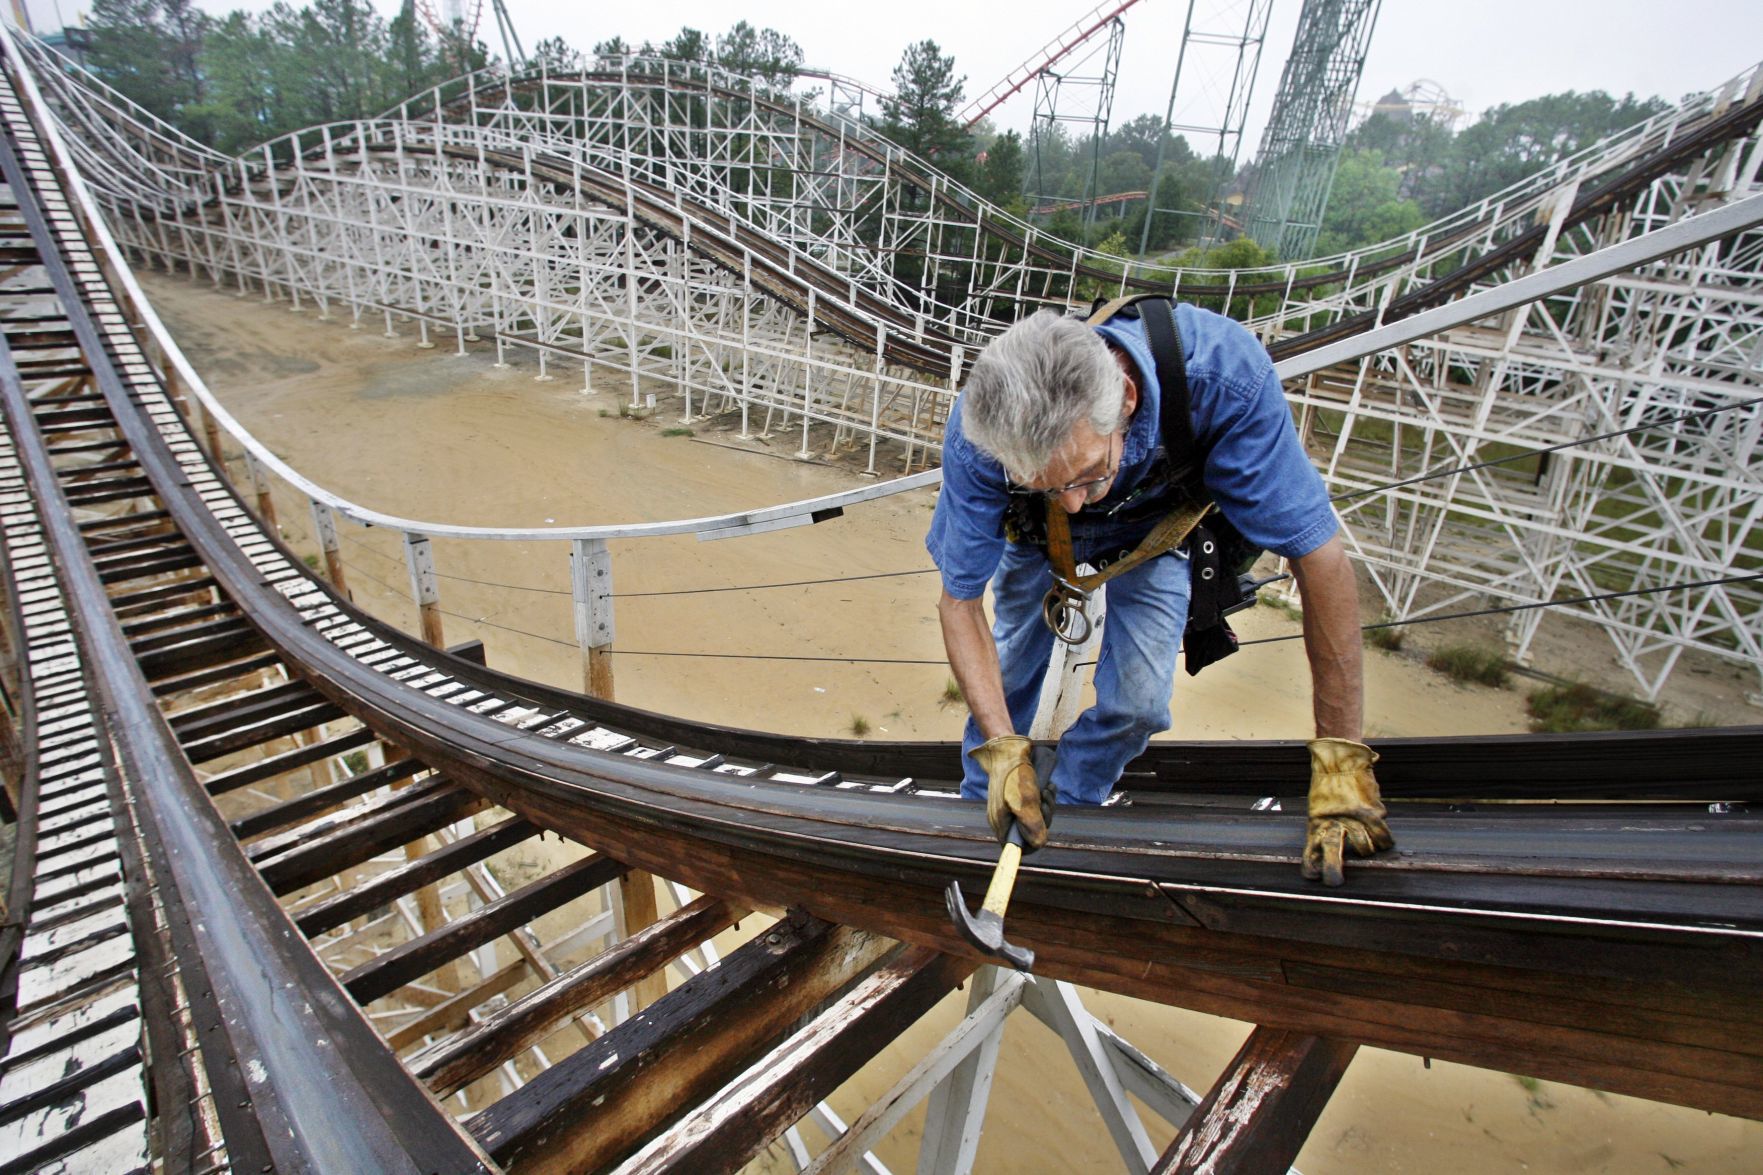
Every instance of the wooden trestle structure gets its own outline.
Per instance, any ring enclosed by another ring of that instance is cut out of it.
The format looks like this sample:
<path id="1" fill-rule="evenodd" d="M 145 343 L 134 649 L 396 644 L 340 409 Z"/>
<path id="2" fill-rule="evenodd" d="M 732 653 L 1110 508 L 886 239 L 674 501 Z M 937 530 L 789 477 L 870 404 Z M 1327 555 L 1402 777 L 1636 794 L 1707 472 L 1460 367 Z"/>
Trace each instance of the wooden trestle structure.
<path id="1" fill-rule="evenodd" d="M 951 877 L 980 889 L 996 850 L 974 808 L 950 801 L 953 746 L 806 740 L 709 727 L 523 681 L 413 639 L 334 594 L 230 486 L 137 337 L 101 234 L 7 87 L 0 238 L 0 527 L 7 572 L 8 695 L 22 723 L 11 766 L 21 836 L 5 938 L 5 1057 L 0 1062 L 0 1170 L 244 1170 L 733 1169 L 778 1137 L 979 965 L 951 935 L 940 895 Z M 1763 729 L 1595 737 L 1386 740 L 1380 772 L 1401 850 L 1326 892 L 1298 878 L 1305 758 L 1300 744 L 1157 745 L 1128 775 L 1132 806 L 1062 813 L 1052 845 L 1022 870 L 1008 933 L 1037 951 L 1037 981 L 985 971 L 973 983 L 974 1025 L 1029 1003 L 1084 1037 L 1099 1085 L 1184 1112 L 1173 1081 L 1060 1005 L 1058 979 L 1255 1022 L 1259 1028 L 1153 1169 L 1264 1169 L 1288 1163 L 1356 1048 L 1364 1043 L 1741 1115 L 1763 1117 L 1763 819 L 1744 807 L 1763 798 Z M 495 1075 L 560 1030 L 577 1034 L 569 1054 L 456 1119 L 440 1101 Z M 506 889 L 484 862 L 550 831 L 575 844 L 568 863 Z M 606 891 L 645 870 L 702 893 L 645 927 L 644 896 Z M 543 919 L 596 930 L 610 945 L 561 967 L 533 927 Z M 752 910 L 784 913 L 713 967 L 703 944 Z M 417 911 L 404 940 L 375 948 L 386 910 Z M 451 915 L 438 894 L 451 878 L 469 883 L 478 901 Z M 661 995 L 656 974 L 676 959 L 694 960 L 695 976 Z M 482 947 L 512 942 L 518 961 L 486 972 Z M 610 1026 L 592 1013 L 610 1000 L 647 1008 Z M 369 1017 L 391 1006 L 414 1012 L 382 1036 Z M 366 866 L 403 849 L 397 868 Z"/>

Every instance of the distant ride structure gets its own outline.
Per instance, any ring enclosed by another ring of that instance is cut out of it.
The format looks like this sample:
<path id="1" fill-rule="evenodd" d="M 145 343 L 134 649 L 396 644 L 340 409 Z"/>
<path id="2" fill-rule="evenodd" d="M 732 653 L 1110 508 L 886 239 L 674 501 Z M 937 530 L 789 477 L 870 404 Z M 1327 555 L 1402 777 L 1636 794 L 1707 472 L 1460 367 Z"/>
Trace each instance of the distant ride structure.
<path id="1" fill-rule="evenodd" d="M 1382 0 L 1305 0 L 1293 45 L 1282 72 L 1275 103 L 1258 152 L 1244 218 L 1247 234 L 1281 259 L 1306 259 L 1315 248 L 1339 156 L 1352 114 L 1354 97 Z"/>
<path id="2" fill-rule="evenodd" d="M 1163 268 L 1077 247 L 990 204 L 862 124 L 706 65 L 636 57 L 579 74 L 487 70 L 406 102 L 380 119 L 313 128 L 232 160 L 145 116 L 31 42 L 22 42 L 119 238 L 138 258 L 362 320 L 531 351 L 547 374 L 574 372 L 586 391 L 620 381 L 636 404 L 654 387 L 671 389 L 687 418 L 732 412 L 746 435 L 789 435 L 801 455 L 855 452 L 866 471 L 914 471 L 936 461 L 944 416 L 971 359 L 1004 323 L 1041 305 L 1062 308 L 1107 293 L 1154 289 L 1244 319 L 1280 361 L 1299 421 L 1341 505 L 1358 559 L 1391 620 L 1411 620 L 1492 605 L 1515 607 L 1504 630 L 1512 658 L 1528 662 L 1544 615 L 1573 615 L 1598 625 L 1642 697 L 1655 699 L 1685 650 L 1701 650 L 1763 676 L 1763 590 L 1730 577 L 1755 563 L 1763 532 L 1755 501 L 1756 308 L 1746 294 L 1763 262 L 1759 230 L 1473 324 L 1457 324 L 1391 351 L 1309 371 L 1299 360 L 1315 348 L 1688 221 L 1754 193 L 1763 72 L 1754 69 L 1468 207 L 1391 241 L 1336 256 L 1233 271 Z M 1468 469 L 1489 458 L 1564 446 L 1524 462 Z"/>

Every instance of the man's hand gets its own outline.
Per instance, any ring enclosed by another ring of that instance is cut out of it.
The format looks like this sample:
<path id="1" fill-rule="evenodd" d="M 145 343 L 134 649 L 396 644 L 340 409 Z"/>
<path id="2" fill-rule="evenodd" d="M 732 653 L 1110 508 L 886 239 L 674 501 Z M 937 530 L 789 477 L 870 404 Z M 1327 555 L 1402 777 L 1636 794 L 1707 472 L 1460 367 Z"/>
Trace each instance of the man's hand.
<path id="1" fill-rule="evenodd" d="M 987 818 L 994 835 L 1001 844 L 1007 841 L 1013 819 L 1021 828 L 1025 853 L 1034 851 L 1046 843 L 1052 812 L 1052 785 L 1049 778 L 1044 791 L 1037 777 L 1031 757 L 1032 742 L 1024 736 L 1009 734 L 992 738 L 969 753 L 988 772 Z"/>
<path id="2" fill-rule="evenodd" d="M 1344 849 L 1350 848 L 1354 856 L 1365 856 L 1394 847 L 1394 840 L 1385 823 L 1385 811 L 1371 766 L 1379 756 L 1364 744 L 1342 738 L 1319 738 L 1309 743 L 1312 767 L 1308 806 L 1308 820 L 1301 872 L 1309 880 L 1321 878 L 1326 886 L 1342 885 Z"/>

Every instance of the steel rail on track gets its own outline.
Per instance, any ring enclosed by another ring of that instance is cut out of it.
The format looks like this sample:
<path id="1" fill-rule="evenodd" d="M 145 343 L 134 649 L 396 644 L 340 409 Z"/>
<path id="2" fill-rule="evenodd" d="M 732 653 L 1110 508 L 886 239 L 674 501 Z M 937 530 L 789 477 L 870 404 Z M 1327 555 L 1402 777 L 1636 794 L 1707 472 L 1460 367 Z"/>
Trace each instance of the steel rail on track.
<path id="1" fill-rule="evenodd" d="M 71 613 L 85 658 L 92 665 L 124 770 L 139 786 L 156 835 L 149 837 L 157 863 L 193 916 L 196 958 L 180 960 L 206 976 L 224 1013 L 230 1048 L 247 1086 L 261 1154 L 280 1171 L 489 1171 L 487 1158 L 384 1049 L 377 1036 L 295 935 L 284 911 L 232 844 L 232 837 L 198 785 L 138 671 L 136 658 L 121 633 L 34 427 L 9 351 L 0 341 L 0 401 L 33 490 L 45 507 L 43 521 L 73 605 Z M 0 168 L 16 194 L 85 354 L 104 357 L 106 350 L 70 277 L 10 137 L 0 145 Z M 114 410 L 131 411 L 113 370 L 100 362 L 93 373 Z M 229 1130 L 229 1146 L 251 1153 L 243 1139 Z"/>

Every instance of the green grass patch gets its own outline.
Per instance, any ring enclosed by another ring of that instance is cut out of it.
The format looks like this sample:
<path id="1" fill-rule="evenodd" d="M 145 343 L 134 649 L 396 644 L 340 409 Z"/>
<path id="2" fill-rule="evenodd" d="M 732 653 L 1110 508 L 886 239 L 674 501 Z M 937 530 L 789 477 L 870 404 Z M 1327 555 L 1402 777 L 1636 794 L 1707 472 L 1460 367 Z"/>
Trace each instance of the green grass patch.
<path id="1" fill-rule="evenodd" d="M 1405 629 L 1398 627 L 1381 627 L 1367 630 L 1364 635 L 1366 643 L 1376 648 L 1391 652 L 1399 651 L 1404 645 L 1406 633 Z M 1392 618 L 1385 616 L 1379 623 L 1389 623 Z"/>
<path id="2" fill-rule="evenodd" d="M 940 706 L 945 707 L 957 705 L 965 705 L 965 700 L 963 692 L 959 684 L 953 676 L 946 678 L 945 685 L 939 697 L 938 702 Z"/>
<path id="3" fill-rule="evenodd" d="M 869 734 L 871 730 L 871 723 L 864 715 L 852 714 L 849 729 L 851 734 L 856 737 L 863 737 Z"/>
<path id="4" fill-rule="evenodd" d="M 1442 647 L 1427 657 L 1426 665 L 1460 683 L 1484 685 L 1499 688 L 1506 687 L 1508 680 L 1505 656 L 1501 653 L 1474 645 L 1457 644 Z"/>
<path id="5" fill-rule="evenodd" d="M 1584 683 L 1576 683 L 1559 686 L 1550 686 L 1532 692 L 1526 700 L 1532 731 L 1540 733 L 1566 733 L 1588 731 L 1657 729 L 1660 724 L 1660 711 L 1656 706 L 1628 697 L 1607 693 Z"/>
<path id="6" fill-rule="evenodd" d="M 661 437 L 690 437 L 694 435 L 694 430 L 689 427 L 671 427 L 661 430 Z"/>
<path id="7" fill-rule="evenodd" d="M 1276 612 L 1293 621 L 1302 622 L 1302 611 L 1291 603 L 1284 595 L 1271 588 L 1264 588 L 1258 594 L 1257 599 L 1259 604 Z"/>
<path id="8" fill-rule="evenodd" d="M 369 760 L 366 750 L 357 750 L 345 754 L 343 758 L 343 764 L 346 770 L 352 775 L 359 775 L 365 773 L 368 769 Z"/>
<path id="9" fill-rule="evenodd" d="M 308 553 L 302 556 L 302 562 L 310 569 L 317 570 L 320 565 L 320 557 L 315 553 Z"/>

